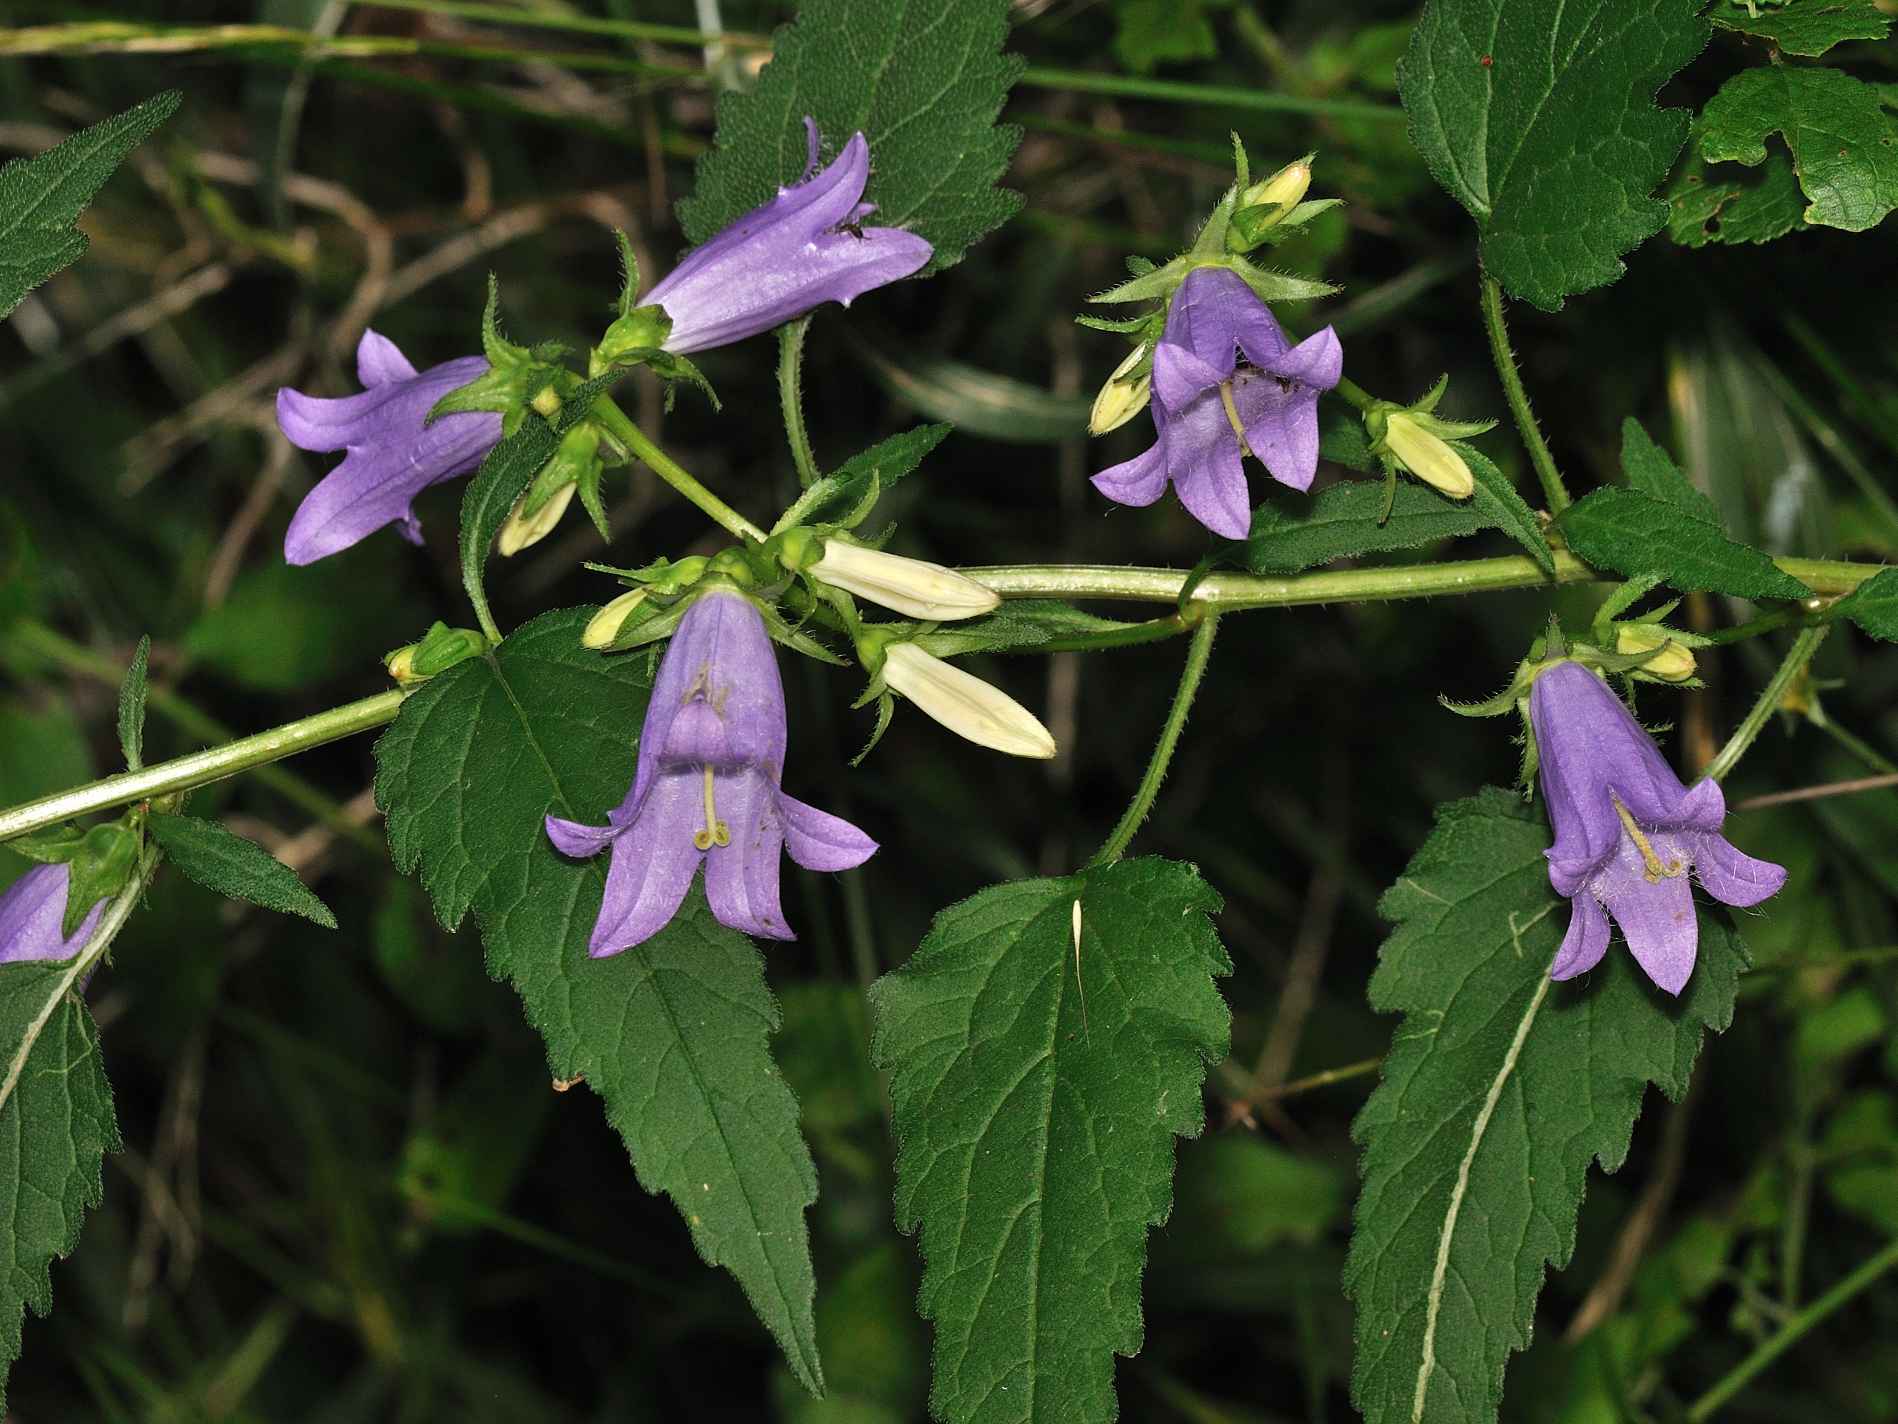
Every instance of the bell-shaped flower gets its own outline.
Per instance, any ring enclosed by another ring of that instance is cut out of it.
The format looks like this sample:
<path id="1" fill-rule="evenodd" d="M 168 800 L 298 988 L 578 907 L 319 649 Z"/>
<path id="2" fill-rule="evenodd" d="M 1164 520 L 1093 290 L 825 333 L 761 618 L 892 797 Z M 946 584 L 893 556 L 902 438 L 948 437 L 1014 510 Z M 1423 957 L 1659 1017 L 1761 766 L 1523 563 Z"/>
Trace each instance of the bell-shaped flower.
<path id="1" fill-rule="evenodd" d="M 1721 835 L 1725 809 L 1721 788 L 1709 778 L 1686 788 L 1624 704 L 1590 668 L 1565 660 L 1539 674 L 1530 692 L 1529 713 L 1539 756 L 1541 784 L 1555 838 L 1547 854 L 1551 886 L 1572 903 L 1569 927 L 1551 968 L 1553 979 L 1570 979 L 1596 966 L 1606 952 L 1612 915 L 1641 969 L 1668 994 L 1679 994 L 1690 976 L 1697 956 L 1698 926 L 1688 872 L 1716 899 L 1736 908 L 1757 904 L 1781 889 L 1787 875 L 1782 867 L 1743 855 Z"/>
<path id="2" fill-rule="evenodd" d="M 455 359 L 418 372 L 391 341 L 372 330 L 364 332 L 357 354 L 361 394 L 337 399 L 318 398 L 287 388 L 277 391 L 276 410 L 279 427 L 292 444 L 312 452 L 347 450 L 346 458 L 311 490 L 294 514 L 285 538 L 285 560 L 299 566 L 336 553 L 393 522 L 410 542 L 420 543 L 420 525 L 411 504 L 423 488 L 473 471 L 502 436 L 502 415 L 484 411 L 450 413 L 429 424 L 427 414 L 442 397 L 488 372 L 488 362 L 478 355 Z"/>
<path id="3" fill-rule="evenodd" d="M 661 346 L 672 355 L 685 355 L 765 332 L 831 301 L 848 304 L 863 293 L 915 273 L 929 261 L 934 249 L 923 237 L 900 229 L 860 225 L 875 206 L 860 201 L 870 173 L 870 149 L 862 132 L 854 134 L 834 162 L 818 169 L 819 137 L 815 123 L 807 118 L 808 162 L 806 179 L 738 220 L 693 250 L 645 296 L 643 305 L 662 307 L 671 324 Z"/>
<path id="4" fill-rule="evenodd" d="M 1249 533 L 1252 506 L 1242 458 L 1249 453 L 1260 459 L 1274 479 L 1301 492 L 1311 485 L 1318 459 L 1317 398 L 1337 385 L 1342 371 L 1342 346 L 1330 326 L 1293 346 L 1267 307 L 1239 275 L 1219 267 L 1199 267 L 1190 272 L 1174 297 L 1154 358 L 1152 388 L 1156 443 L 1144 454 L 1093 476 L 1092 482 L 1102 494 L 1122 504 L 1144 506 L 1157 501 L 1171 480 L 1188 512 L 1214 533 L 1239 540 Z"/>
<path id="5" fill-rule="evenodd" d="M 78 953 L 91 938 L 103 914 L 106 901 L 103 897 L 90 908 L 72 937 L 60 933 L 70 885 L 70 867 L 64 863 L 35 865 L 0 894 L 0 963 L 66 960 Z"/>
<path id="6" fill-rule="evenodd" d="M 547 816 L 546 833 L 561 853 L 582 858 L 610 848 L 611 860 L 602 904 L 588 946 L 596 958 L 636 946 L 660 931 L 673 918 L 702 863 L 709 906 L 718 922 L 748 934 L 777 939 L 795 938 L 779 907 L 780 853 L 809 869 L 836 872 L 859 865 L 877 849 L 875 842 L 850 823 L 796 800 L 780 788 L 787 738 L 785 701 L 776 659 L 759 610 L 736 592 L 716 591 L 701 596 L 686 612 L 665 651 L 647 708 L 633 785 L 602 828 Z"/>

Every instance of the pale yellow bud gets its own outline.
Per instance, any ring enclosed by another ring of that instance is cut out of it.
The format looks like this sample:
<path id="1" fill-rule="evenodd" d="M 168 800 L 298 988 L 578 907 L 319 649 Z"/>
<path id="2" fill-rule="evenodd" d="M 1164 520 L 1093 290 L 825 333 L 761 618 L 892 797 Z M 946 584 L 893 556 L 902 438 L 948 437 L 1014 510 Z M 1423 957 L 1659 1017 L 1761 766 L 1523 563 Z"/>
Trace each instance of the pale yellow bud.
<path id="1" fill-rule="evenodd" d="M 1417 423 L 1408 412 L 1399 410 L 1389 414 L 1384 443 L 1400 463 L 1419 479 L 1452 499 L 1463 499 L 1470 496 L 1474 487 L 1473 477 L 1465 461 L 1449 444 Z"/>
<path id="2" fill-rule="evenodd" d="M 536 394 L 531 401 L 532 408 L 545 418 L 552 420 L 559 412 L 562 404 L 560 395 L 552 385 L 548 385 Z"/>
<path id="3" fill-rule="evenodd" d="M 1273 175 L 1250 186 L 1240 200 L 1240 207 L 1253 207 L 1265 205 L 1278 205 L 1287 212 L 1302 199 L 1310 186 L 1312 170 L 1309 160 L 1302 159 L 1286 166 Z"/>
<path id="4" fill-rule="evenodd" d="M 510 557 L 544 538 L 555 528 L 573 497 L 576 486 L 570 482 L 554 491 L 533 515 L 524 517 L 521 511 L 527 495 L 523 494 L 500 531 L 497 542 L 497 550 L 503 557 Z"/>
<path id="5" fill-rule="evenodd" d="M 1101 388 L 1093 404 L 1088 428 L 1091 435 L 1100 435 L 1115 429 L 1131 420 L 1149 405 L 1151 390 L 1151 376 L 1146 374 L 1132 382 L 1121 379 L 1145 356 L 1147 345 L 1143 342 L 1119 365 Z"/>
<path id="6" fill-rule="evenodd" d="M 583 646 L 595 649 L 606 648 L 614 642 L 627 618 L 647 596 L 648 590 L 642 587 L 628 591 L 603 605 L 589 622 L 582 635 Z"/>
<path id="7" fill-rule="evenodd" d="M 1056 756 L 1057 744 L 1043 724 L 1016 701 L 993 686 L 932 655 L 912 642 L 894 644 L 888 649 L 882 675 L 889 686 L 957 735 L 985 747 L 1016 756 L 1044 759 Z"/>
<path id="8" fill-rule="evenodd" d="M 1617 625 L 1616 651 L 1626 655 L 1638 655 L 1657 649 L 1662 649 L 1636 670 L 1640 673 L 1665 682 L 1681 682 L 1692 678 L 1696 671 L 1696 659 L 1691 649 L 1669 637 L 1667 629 L 1653 624 L 1624 623 Z"/>
<path id="9" fill-rule="evenodd" d="M 938 564 L 889 554 L 834 539 L 825 540 L 822 557 L 808 569 L 817 579 L 910 617 L 938 622 L 960 620 L 990 612 L 1000 605 L 1000 598 L 988 588 L 963 575 Z"/>
<path id="10" fill-rule="evenodd" d="M 415 645 L 409 645 L 392 652 L 385 660 L 385 667 L 389 676 L 399 684 L 405 686 L 413 682 L 425 680 L 417 677 L 413 670 L 414 661 L 417 649 Z"/>

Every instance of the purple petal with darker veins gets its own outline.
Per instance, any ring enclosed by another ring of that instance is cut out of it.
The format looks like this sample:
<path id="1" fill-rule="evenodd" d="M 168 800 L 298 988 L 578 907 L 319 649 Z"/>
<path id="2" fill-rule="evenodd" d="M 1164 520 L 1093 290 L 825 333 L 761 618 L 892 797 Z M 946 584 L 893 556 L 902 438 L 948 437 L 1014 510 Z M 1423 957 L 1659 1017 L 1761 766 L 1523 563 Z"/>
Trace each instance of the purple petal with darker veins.
<path id="1" fill-rule="evenodd" d="M 1215 372 L 1215 381 L 1230 378 L 1235 368 L 1240 329 L 1256 330 L 1257 314 L 1254 309 L 1264 310 L 1264 305 L 1238 275 L 1220 268 L 1197 268 L 1188 273 L 1174 297 L 1162 335 L 1162 343 L 1190 352 Z"/>
<path id="2" fill-rule="evenodd" d="M 1199 522 L 1213 532 L 1232 539 L 1244 539 L 1249 532 L 1251 517 L 1249 490 L 1237 436 L 1218 395 L 1210 392 L 1176 415 L 1166 431 L 1166 465 L 1182 504 Z"/>
<path id="3" fill-rule="evenodd" d="M 418 376 L 416 370 L 393 342 L 372 330 L 366 328 L 359 342 L 357 353 L 358 381 L 366 390 L 391 382 L 412 379 Z"/>
<path id="4" fill-rule="evenodd" d="M 1159 405 L 1170 413 L 1176 414 L 1227 379 L 1231 371 L 1222 372 L 1187 348 L 1163 341 L 1156 350 L 1152 376 L 1154 396 Z"/>
<path id="5" fill-rule="evenodd" d="M 813 871 L 834 872 L 853 868 L 867 860 L 878 848 L 877 843 L 855 826 L 841 818 L 804 803 L 779 790 L 777 801 L 784 829 L 787 850 L 797 864 Z"/>
<path id="6" fill-rule="evenodd" d="M 718 922 L 746 934 L 785 941 L 796 938 L 781 912 L 779 885 L 784 836 L 778 812 L 776 788 L 756 769 L 717 778 L 715 790 L 718 814 L 729 830 L 730 845 L 713 848 L 707 856 L 705 889 L 709 905 Z"/>
<path id="7" fill-rule="evenodd" d="M 1604 956 L 1610 937 L 1608 918 L 1601 904 L 1585 890 L 1572 898 L 1570 924 L 1550 970 L 1550 978 L 1561 981 L 1575 977 L 1595 967 Z"/>
<path id="8" fill-rule="evenodd" d="M 1620 844 L 1625 834 L 1611 797 L 1611 787 L 1639 781 L 1646 785 L 1654 775 L 1647 759 L 1660 760 L 1652 744 L 1617 697 L 1587 668 L 1573 661 L 1556 664 L 1537 677 L 1530 694 L 1530 717 L 1537 741 L 1541 784 L 1555 839 L 1549 855 L 1552 885 L 1559 895 L 1569 896 Z"/>
<path id="9" fill-rule="evenodd" d="M 102 916 L 106 901 L 103 897 L 93 903 L 71 938 L 60 933 L 70 887 L 70 868 L 65 864 L 34 865 L 0 895 L 0 963 L 67 960 L 77 953 L 88 943 Z"/>
<path id="10" fill-rule="evenodd" d="M 1148 450 L 1130 460 L 1111 467 L 1092 476 L 1089 482 L 1107 498 L 1126 506 L 1145 507 L 1157 501 L 1167 488 L 1167 471 L 1163 441 L 1157 441 Z"/>
<path id="11" fill-rule="evenodd" d="M 1703 832 L 1693 838 L 1695 872 L 1703 887 L 1716 899 L 1730 906 L 1742 908 L 1753 906 L 1779 892 L 1788 877 L 1784 867 L 1745 855 L 1718 833 Z"/>
<path id="12" fill-rule="evenodd" d="M 1293 382 L 1285 385 L 1271 375 L 1254 370 L 1240 373 L 1233 383 L 1232 398 L 1245 430 L 1246 443 L 1276 481 L 1301 492 L 1308 489 L 1315 475 L 1319 456 L 1319 437 L 1317 411 L 1318 390 Z"/>
<path id="13" fill-rule="evenodd" d="M 1648 880 L 1644 860 L 1631 838 L 1624 838 L 1612 861 L 1598 873 L 1592 887 L 1617 922 L 1636 960 L 1656 986 L 1678 996 L 1691 974 L 1697 954 L 1698 927 L 1689 879 L 1684 872 Z M 1651 836 L 1651 846 L 1664 863 L 1683 863 L 1682 849 L 1669 836 Z"/>
<path id="14" fill-rule="evenodd" d="M 631 799 L 636 804 L 660 766 L 693 761 L 730 768 L 748 764 L 762 765 L 774 777 L 781 774 L 787 737 L 784 695 L 775 655 L 758 609 L 742 596 L 722 589 L 701 595 L 686 612 L 668 644 L 648 702 Z M 716 719 L 724 741 L 718 746 L 702 718 L 708 713 Z M 690 703 L 696 707 L 688 724 L 675 735 L 674 724 Z"/>
<path id="15" fill-rule="evenodd" d="M 681 772 L 659 775 L 630 826 L 613 841 L 607 881 L 600 910 L 589 941 L 589 955 L 600 958 L 636 946 L 660 931 L 676 914 L 704 854 L 695 846 L 692 833 L 702 825 L 702 782 L 698 774 Z"/>

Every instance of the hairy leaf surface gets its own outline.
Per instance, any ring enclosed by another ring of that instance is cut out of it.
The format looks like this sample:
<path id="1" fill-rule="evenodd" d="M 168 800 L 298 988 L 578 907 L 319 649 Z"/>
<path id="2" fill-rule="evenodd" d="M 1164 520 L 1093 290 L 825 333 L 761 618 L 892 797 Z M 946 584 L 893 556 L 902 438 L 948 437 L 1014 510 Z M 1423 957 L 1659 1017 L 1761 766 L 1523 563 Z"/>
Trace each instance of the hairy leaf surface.
<path id="1" fill-rule="evenodd" d="M 1898 203 L 1898 120 L 1884 108 L 1879 89 L 1837 69 L 1767 65 L 1743 71 L 1726 82 L 1703 109 L 1700 149 L 1707 161 L 1732 161 L 1751 166 L 1768 160 L 1768 135 L 1780 134 L 1791 152 L 1793 165 L 1808 203 L 1803 216 L 1811 224 L 1859 232 L 1877 225 Z"/>
<path id="2" fill-rule="evenodd" d="M 1493 524 L 1491 517 L 1468 502 L 1452 501 L 1414 482 L 1400 480 L 1388 519 L 1382 519 L 1386 491 L 1382 480 L 1338 483 L 1294 504 L 1266 503 L 1254 510 L 1250 532 L 1242 547 L 1244 565 L 1251 573 L 1287 574 L 1359 554 L 1406 549 L 1474 533 Z"/>
<path id="3" fill-rule="evenodd" d="M 1555 525 L 1576 555 L 1591 564 L 1630 577 L 1658 576 L 1682 592 L 1717 592 L 1745 598 L 1798 599 L 1810 594 L 1803 584 L 1778 568 L 1767 554 L 1729 538 L 1718 523 L 1696 515 L 1684 506 L 1637 489 L 1610 488 L 1594 491 L 1562 514 Z"/>
<path id="4" fill-rule="evenodd" d="M 1760 8 L 1753 14 L 1742 4 L 1715 6 L 1709 13 L 1716 27 L 1764 38 L 1785 53 L 1803 56 L 1820 56 L 1837 44 L 1855 40 L 1881 40 L 1888 34 L 1892 18 L 1880 10 L 1875 0 L 1790 0 L 1787 4 Z"/>
<path id="5" fill-rule="evenodd" d="M 195 817 L 154 812 L 147 819 L 148 832 L 174 865 L 195 882 L 219 894 L 249 902 L 282 913 L 294 913 L 332 930 L 338 927 L 334 915 L 288 866 L 281 863 L 259 844 L 235 834 L 218 823 Z"/>

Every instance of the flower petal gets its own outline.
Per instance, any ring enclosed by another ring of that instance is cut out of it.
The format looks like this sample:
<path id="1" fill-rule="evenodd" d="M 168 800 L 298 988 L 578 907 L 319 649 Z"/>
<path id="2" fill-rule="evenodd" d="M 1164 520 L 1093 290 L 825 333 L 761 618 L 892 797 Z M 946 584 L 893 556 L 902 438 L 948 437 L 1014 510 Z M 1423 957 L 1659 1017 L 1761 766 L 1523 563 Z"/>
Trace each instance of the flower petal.
<path id="1" fill-rule="evenodd" d="M 1591 893 L 1584 891 L 1571 898 L 1571 918 L 1568 929 L 1551 966 L 1550 977 L 1558 981 L 1568 980 L 1593 969 L 1602 959 L 1608 946 L 1610 926 L 1604 909 Z"/>
<path id="2" fill-rule="evenodd" d="M 1217 395 L 1206 395 L 1185 410 L 1169 425 L 1166 440 L 1167 469 L 1184 507 L 1211 532 L 1233 539 L 1245 539 L 1251 523 L 1250 495 L 1240 452 L 1239 440 Z"/>
<path id="3" fill-rule="evenodd" d="M 1231 376 L 1230 367 L 1223 372 L 1186 347 L 1163 340 L 1156 350 L 1153 369 L 1153 392 L 1158 401 L 1172 414 L 1177 414 Z"/>
<path id="4" fill-rule="evenodd" d="M 1694 838 L 1694 870 L 1702 885 L 1716 900 L 1733 907 L 1750 907 L 1770 897 L 1783 887 L 1788 874 L 1784 867 L 1745 855 L 1718 833 L 1706 832 Z"/>
<path id="5" fill-rule="evenodd" d="M 1162 346 L 1171 345 L 1190 352 L 1216 372 L 1216 380 L 1229 379 L 1236 366 L 1236 355 L 1241 324 L 1257 330 L 1256 310 L 1264 306 L 1239 276 L 1223 268 L 1197 268 L 1188 273 L 1172 300 L 1162 337 Z"/>
<path id="6" fill-rule="evenodd" d="M 1630 838 L 1625 837 L 1611 864 L 1599 874 L 1592 888 L 1601 897 L 1620 928 L 1635 959 L 1658 987 L 1678 996 L 1691 974 L 1697 954 L 1698 927 L 1689 878 L 1684 872 L 1651 880 L 1644 875 L 1644 861 Z M 1664 860 L 1673 859 L 1677 848 L 1666 837 L 1651 837 L 1653 848 Z"/>
<path id="7" fill-rule="evenodd" d="M 779 883 L 784 836 L 778 812 L 777 788 L 756 770 L 718 777 L 715 788 L 718 815 L 728 828 L 731 844 L 709 851 L 706 866 L 706 896 L 714 917 L 723 925 L 756 936 L 784 940 L 796 938 L 781 911 Z"/>
<path id="8" fill-rule="evenodd" d="M 589 942 L 589 955 L 600 958 L 637 945 L 659 932 L 676 915 L 704 853 L 694 845 L 693 834 L 702 825 L 701 778 L 688 772 L 659 776 L 629 827 L 612 842 L 610 866 L 602 902 Z"/>
<path id="9" fill-rule="evenodd" d="M 1234 404 L 1244 425 L 1247 446 L 1279 483 L 1300 491 L 1308 489 L 1314 477 L 1319 459 L 1318 390 L 1295 382 L 1284 382 L 1269 373 L 1252 371 L 1240 373 L 1233 385 Z"/>
<path id="10" fill-rule="evenodd" d="M 365 329 L 357 347 L 358 381 L 366 390 L 391 382 L 413 379 L 417 376 L 416 370 L 393 342 L 371 329 Z"/>
<path id="11" fill-rule="evenodd" d="M 1122 505 L 1144 507 L 1155 503 L 1165 491 L 1167 480 L 1166 462 L 1163 443 L 1157 442 L 1139 456 L 1093 475 L 1089 481 L 1101 494 Z"/>
<path id="12" fill-rule="evenodd" d="M 1299 382 L 1320 391 L 1329 391 L 1337 385 L 1342 375 L 1342 347 L 1334 329 L 1327 326 L 1274 358 L 1247 352 L 1256 365 L 1274 376 Z"/>
<path id="13" fill-rule="evenodd" d="M 629 798 L 636 805 L 663 764 L 694 761 L 732 768 L 747 763 L 765 766 L 774 777 L 781 773 L 786 740 L 786 720 L 782 684 L 772 646 L 757 608 L 739 594 L 720 590 L 701 595 L 688 609 L 668 643 L 653 685 L 641 734 L 636 774 Z M 704 701 L 723 727 L 723 749 L 711 745 L 696 718 L 682 730 L 676 746 L 672 726 L 688 703 Z"/>
<path id="14" fill-rule="evenodd" d="M 1625 836 L 1610 793 L 1611 786 L 1652 780 L 1644 758 L 1659 758 L 1646 735 L 1618 699 L 1592 671 L 1575 662 L 1561 662 L 1538 675 L 1530 693 L 1530 717 L 1538 745 L 1541 786 L 1555 838 L 1548 855 L 1552 886 L 1559 895 L 1569 896 L 1613 855 Z"/>
<path id="15" fill-rule="evenodd" d="M 554 848 L 563 855 L 576 858 L 590 857 L 609 846 L 621 833 L 622 828 L 615 825 L 596 827 L 548 815 L 544 819 L 545 831 Z"/>
<path id="16" fill-rule="evenodd" d="M 60 932 L 70 890 L 70 868 L 65 864 L 33 865 L 0 895 L 0 963 L 67 960 L 76 954 L 88 943 L 102 916 L 106 901 L 103 896 L 92 905 L 70 938 Z"/>
<path id="17" fill-rule="evenodd" d="M 796 864 L 814 871 L 834 872 L 852 868 L 863 863 L 878 849 L 877 843 L 848 821 L 802 802 L 779 790 L 777 800 L 788 851 Z"/>

